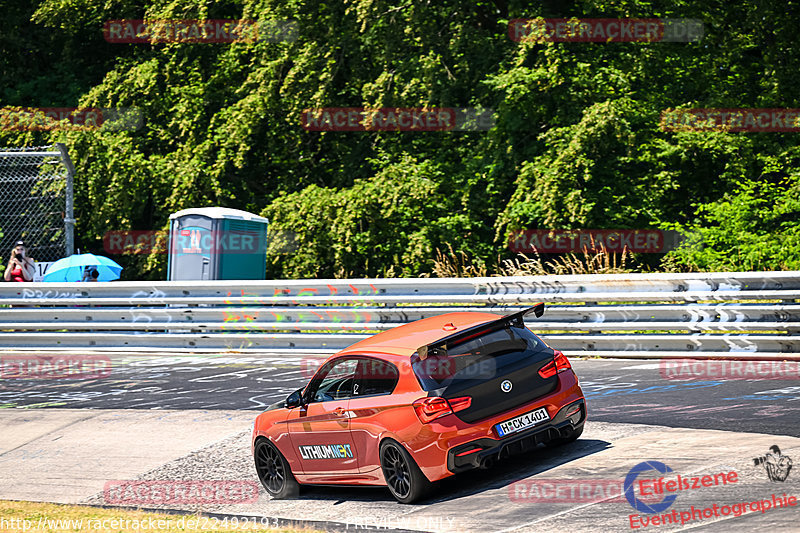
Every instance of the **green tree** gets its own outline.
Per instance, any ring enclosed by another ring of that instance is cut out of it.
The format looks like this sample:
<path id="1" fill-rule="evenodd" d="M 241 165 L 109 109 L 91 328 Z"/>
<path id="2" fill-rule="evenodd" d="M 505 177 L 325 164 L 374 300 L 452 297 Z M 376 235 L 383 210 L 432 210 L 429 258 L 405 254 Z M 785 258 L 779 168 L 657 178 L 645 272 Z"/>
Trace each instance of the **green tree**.
<path id="1" fill-rule="evenodd" d="M 758 180 L 743 180 L 734 191 L 725 194 L 721 199 L 697 206 L 695 219 L 689 223 L 670 226 L 684 233 L 686 239 L 679 248 L 669 253 L 666 259 L 667 264 L 677 269 L 711 271 L 750 270 L 800 270 L 800 173 L 796 172 L 790 176 L 774 171 Z"/>
<path id="2" fill-rule="evenodd" d="M 277 236 L 296 232 L 299 246 L 293 254 L 280 246 L 271 248 L 269 271 L 275 277 L 354 275 L 416 275 L 430 273 L 435 250 L 451 247 L 483 265 L 511 255 L 504 245 L 510 231 L 521 228 L 631 228 L 702 223 L 696 204 L 717 205 L 743 182 L 762 183 L 763 162 L 796 148 L 796 133 L 723 133 L 662 131 L 660 113 L 669 108 L 710 107 L 800 107 L 800 49 L 795 43 L 797 3 L 772 0 L 719 2 L 604 0 L 525 2 L 445 0 L 433 3 L 357 0 L 330 3 L 319 0 L 248 0 L 210 3 L 204 0 L 135 1 L 45 0 L 27 4 L 12 0 L 1 23 L 0 96 L 2 106 L 64 106 L 139 109 L 143 126 L 133 131 L 0 131 L 0 145 L 36 145 L 67 142 L 76 164 L 77 245 L 99 251 L 105 231 L 165 229 L 169 214 L 182 208 L 218 205 L 268 214 Z M 704 39 L 693 43 L 516 43 L 507 37 L 509 19 L 539 16 L 601 18 L 637 17 L 694 18 L 705 23 Z M 496 125 L 488 132 L 309 132 L 300 127 L 304 109 L 341 106 L 484 107 L 494 109 Z M 105 21 L 123 19 L 255 19 L 263 22 L 296 21 L 297 40 L 225 44 L 160 43 L 115 45 L 102 38 Z M 123 258 L 126 278 L 163 278 L 166 256 Z M 788 159 L 781 171 L 788 177 L 797 174 L 795 162 Z M 789 255 L 775 264 L 791 264 Z"/>

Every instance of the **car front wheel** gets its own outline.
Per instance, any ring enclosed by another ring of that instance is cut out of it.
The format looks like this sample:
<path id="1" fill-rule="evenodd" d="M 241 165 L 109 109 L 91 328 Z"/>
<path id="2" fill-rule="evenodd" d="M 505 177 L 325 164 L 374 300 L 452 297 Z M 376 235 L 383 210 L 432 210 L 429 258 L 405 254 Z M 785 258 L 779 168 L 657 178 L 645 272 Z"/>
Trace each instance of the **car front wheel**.
<path id="1" fill-rule="evenodd" d="M 430 489 L 432 484 L 424 475 L 405 448 L 395 441 L 387 440 L 381 445 L 380 452 L 381 467 L 389 490 L 396 500 L 405 504 L 413 503 L 423 497 Z"/>
<path id="2" fill-rule="evenodd" d="M 255 443 L 254 454 L 255 466 L 260 481 L 270 496 L 276 499 L 296 498 L 299 494 L 299 486 L 290 469 L 288 463 L 276 447 L 266 439 L 261 439 Z"/>

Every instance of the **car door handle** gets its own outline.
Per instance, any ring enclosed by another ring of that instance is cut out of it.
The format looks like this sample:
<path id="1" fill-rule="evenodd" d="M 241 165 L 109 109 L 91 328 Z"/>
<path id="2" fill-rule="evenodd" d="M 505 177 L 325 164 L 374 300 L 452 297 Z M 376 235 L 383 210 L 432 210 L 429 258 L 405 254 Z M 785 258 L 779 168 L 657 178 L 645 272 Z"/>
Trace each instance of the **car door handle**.
<path id="1" fill-rule="evenodd" d="M 337 416 L 342 417 L 345 415 L 345 411 L 344 408 L 338 407 L 334 409 L 333 413 Z"/>

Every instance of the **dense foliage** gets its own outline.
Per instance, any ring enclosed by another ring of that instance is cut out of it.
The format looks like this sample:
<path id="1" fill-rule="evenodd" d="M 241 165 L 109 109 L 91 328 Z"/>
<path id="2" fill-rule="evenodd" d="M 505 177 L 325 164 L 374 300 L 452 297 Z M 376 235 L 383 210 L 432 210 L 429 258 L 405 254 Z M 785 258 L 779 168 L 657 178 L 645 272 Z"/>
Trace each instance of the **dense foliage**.
<path id="1" fill-rule="evenodd" d="M 270 219 L 274 239 L 291 243 L 270 248 L 269 277 L 412 275 L 431 273 L 436 249 L 463 252 L 477 264 L 492 265 L 511 254 L 505 244 L 510 231 L 522 228 L 677 228 L 689 235 L 683 248 L 669 255 L 660 268 L 741 269 L 796 268 L 800 266 L 797 133 L 672 132 L 660 129 L 661 111 L 670 108 L 713 107 L 800 108 L 800 54 L 793 22 L 798 2 L 763 0 L 711 1 L 464 1 L 310 0 L 172 1 L 6 0 L 0 27 L 0 106 L 66 106 L 138 108 L 144 116 L 143 126 L 134 131 L 0 131 L 0 146 L 67 142 L 77 168 L 77 242 L 84 250 L 102 251 L 102 235 L 109 230 L 165 229 L 169 214 L 182 208 L 220 205 L 261 213 Z M 697 43 L 514 43 L 507 35 L 508 19 L 537 16 L 603 18 L 636 17 L 690 18 L 704 21 L 705 36 Z M 496 124 L 489 132 L 312 132 L 300 127 L 303 108 L 340 106 L 483 107 L 494 109 Z M 297 40 L 225 44 L 112 44 L 103 39 L 103 23 L 115 19 L 188 19 L 296 20 Z M 127 257 L 128 278 L 160 278 L 165 274 L 165 255 Z M 658 269 L 660 255 L 636 259 Z"/>

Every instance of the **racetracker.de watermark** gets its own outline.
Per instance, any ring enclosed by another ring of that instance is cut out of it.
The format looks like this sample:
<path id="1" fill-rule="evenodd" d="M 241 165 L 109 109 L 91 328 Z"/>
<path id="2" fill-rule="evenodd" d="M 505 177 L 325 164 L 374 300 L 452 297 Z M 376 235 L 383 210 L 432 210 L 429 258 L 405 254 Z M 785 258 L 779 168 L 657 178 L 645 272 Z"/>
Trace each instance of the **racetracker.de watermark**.
<path id="1" fill-rule="evenodd" d="M 142 480 L 138 481 L 118 480 L 112 480 L 105 483 L 103 493 L 104 504 L 117 505 L 153 505 L 176 504 L 242 504 L 255 502 L 258 498 L 259 486 L 257 482 L 249 480 Z"/>
<path id="2" fill-rule="evenodd" d="M 368 376 L 371 381 L 396 381 L 398 374 L 407 375 L 413 375 L 417 373 L 435 379 L 440 382 L 447 380 L 458 381 L 491 379 L 497 376 L 497 362 L 493 359 L 482 360 L 459 371 L 458 364 L 453 358 L 427 358 L 413 363 L 414 364 L 389 365 L 377 360 L 365 359 L 361 372 Z M 300 365 L 302 376 L 306 379 L 311 379 L 326 360 L 322 358 L 302 358 Z M 346 367 L 336 366 L 327 374 L 328 378 L 336 376 L 346 376 L 352 371 Z M 348 329 L 359 329 L 359 324 L 352 324 Z"/>
<path id="3" fill-rule="evenodd" d="M 800 380 L 800 361 L 752 361 L 718 360 L 669 359 L 665 359 L 660 361 L 659 368 L 661 377 L 668 380 L 688 380 L 692 379 L 713 380 L 734 380 L 757 379 L 786 380 Z"/>
<path id="4" fill-rule="evenodd" d="M 693 108 L 691 109 L 669 109 L 661 112 L 661 130 L 668 131 L 745 132 L 800 132 L 800 108 Z"/>
<path id="5" fill-rule="evenodd" d="M 566 502 L 575 503 L 589 503 L 605 501 L 617 502 L 626 500 L 624 495 L 623 480 L 619 479 L 594 479 L 574 480 L 552 479 L 535 479 L 518 481 L 508 486 L 508 495 L 511 502 L 520 503 Z"/>
<path id="6" fill-rule="evenodd" d="M 87 108 L 65 107 L 7 107 L 0 110 L 0 129 L 8 131 L 54 131 L 58 130 L 79 131 L 135 131 L 143 126 L 143 115 L 138 108 Z"/>
<path id="7" fill-rule="evenodd" d="M 298 25 L 296 21 L 288 20 L 267 20 L 263 21 L 244 19 L 216 19 L 212 20 L 190 19 L 165 19 L 159 20 L 122 19 L 106 21 L 103 28 L 103 36 L 108 43 L 133 43 L 137 44 L 162 43 L 239 43 L 294 41 L 298 38 Z"/>
<path id="8" fill-rule="evenodd" d="M 509 249 L 516 253 L 547 253 L 604 252 L 620 253 L 624 251 L 631 253 L 664 253 L 674 249 L 680 244 L 682 237 L 678 232 L 652 229 L 530 229 L 512 231 L 509 240 Z"/>
<path id="9" fill-rule="evenodd" d="M 364 530 L 368 531 L 383 530 L 442 531 L 455 531 L 459 530 L 456 526 L 456 520 L 454 517 L 438 516 L 390 516 L 386 517 L 374 516 L 369 516 L 350 518 L 344 524 L 344 531 L 355 531 Z"/>
<path id="10" fill-rule="evenodd" d="M 272 517 L 238 516 L 234 515 L 221 518 L 205 516 L 179 516 L 163 518 L 153 517 L 132 518 L 125 516 L 90 517 L 84 518 L 66 518 L 62 516 L 51 518 L 46 515 L 40 514 L 33 520 L 29 518 L 7 518 L 0 516 L 0 531 L 78 531 L 97 531 L 106 533 L 110 531 L 139 532 L 176 531 L 254 531 L 284 529 L 290 521 Z"/>
<path id="11" fill-rule="evenodd" d="M 301 116 L 301 126 L 308 131 L 355 132 L 389 132 L 393 131 L 414 132 L 463 131 L 486 131 L 495 126 L 494 112 L 490 109 L 443 107 L 426 107 L 412 108 L 388 107 L 371 109 L 360 107 L 332 107 L 330 108 L 317 108 L 304 110 Z"/>
<path id="12" fill-rule="evenodd" d="M 267 246 L 264 232 L 244 230 L 211 230 L 203 228 L 191 228 L 171 231 L 135 230 L 109 231 L 103 236 L 103 248 L 107 254 L 165 254 L 171 251 L 175 254 L 182 255 L 219 253 L 228 254 L 263 254 Z"/>
<path id="13" fill-rule="evenodd" d="M 682 491 L 695 490 L 699 488 L 738 482 L 738 474 L 733 471 L 711 475 L 693 476 L 678 475 L 671 478 L 635 479 L 627 483 L 621 479 L 535 479 L 518 481 L 509 486 L 508 491 L 510 501 L 520 503 L 565 502 L 575 503 L 618 502 L 630 501 L 636 490 L 635 504 L 643 508 L 650 508 L 664 499 L 664 494 L 671 494 Z"/>
<path id="14" fill-rule="evenodd" d="M 110 375 L 112 366 L 110 357 L 101 355 L 67 355 L 52 356 L 27 355 L 5 356 L 0 357 L 0 379 L 92 379 L 105 378 Z"/>
<path id="15" fill-rule="evenodd" d="M 594 42 L 598 43 L 615 42 L 695 42 L 701 40 L 704 34 L 703 22 L 695 19 L 622 18 L 622 19 L 535 18 L 531 19 L 511 19 L 508 24 L 508 35 L 511 40 L 517 42 Z"/>

